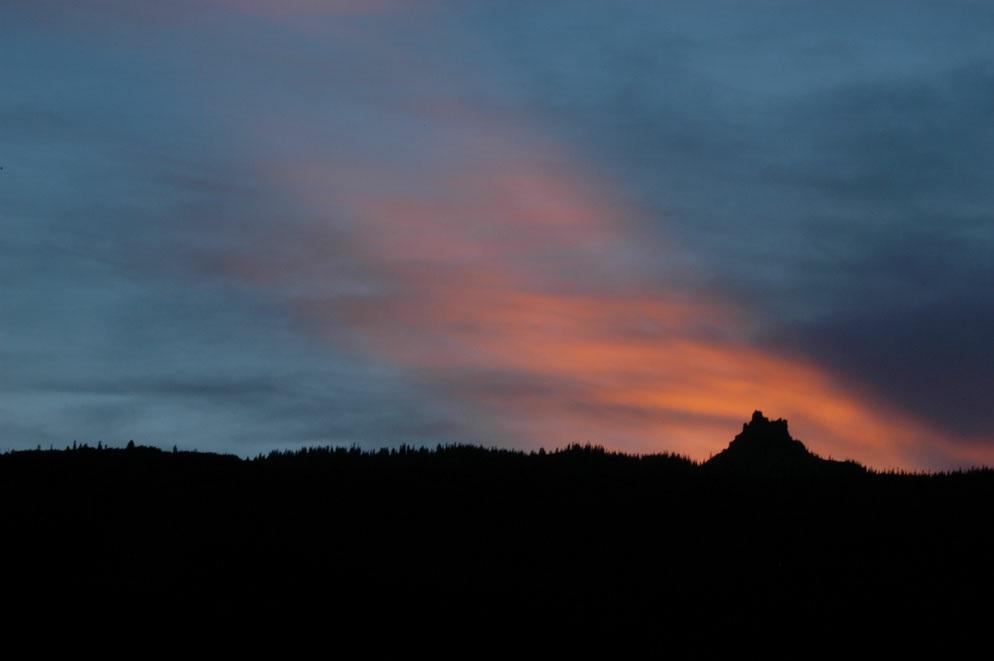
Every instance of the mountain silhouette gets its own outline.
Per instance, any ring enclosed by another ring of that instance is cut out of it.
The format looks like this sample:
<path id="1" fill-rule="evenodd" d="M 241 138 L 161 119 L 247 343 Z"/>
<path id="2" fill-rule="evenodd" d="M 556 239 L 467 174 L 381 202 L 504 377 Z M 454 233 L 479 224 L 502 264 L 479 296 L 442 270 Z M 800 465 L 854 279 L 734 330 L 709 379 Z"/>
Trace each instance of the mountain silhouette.
<path id="1" fill-rule="evenodd" d="M 8 630 L 55 621 L 93 626 L 92 632 L 139 631 L 151 622 L 175 622 L 169 636 L 205 631 L 287 633 L 283 642 L 293 646 L 307 632 L 319 632 L 325 641 L 374 644 L 383 639 L 436 646 L 473 636 L 488 646 L 497 640 L 554 645 L 604 643 L 624 650 L 632 642 L 666 652 L 688 643 L 705 655 L 715 640 L 791 644 L 801 635 L 835 642 L 841 633 L 885 632 L 888 642 L 919 630 L 978 639 L 990 629 L 994 527 L 988 524 L 994 495 L 994 469 L 938 474 L 886 473 L 817 457 L 791 436 L 786 423 L 756 413 L 726 450 L 704 465 L 673 454 L 631 455 L 589 445 L 533 451 L 465 445 L 407 446 L 373 449 L 310 446 L 247 457 L 151 447 L 135 443 L 0 452 L 0 564 L 6 571 L 0 615 Z"/>
<path id="2" fill-rule="evenodd" d="M 857 474 L 866 472 L 865 467 L 853 461 L 839 461 L 823 458 L 809 451 L 802 442 L 792 437 L 789 432 L 787 421 L 783 419 L 770 420 L 757 410 L 749 422 L 743 424 L 742 432 L 733 439 L 727 448 L 704 463 L 704 467 L 712 471 L 758 475 L 781 476 L 821 474 Z"/>

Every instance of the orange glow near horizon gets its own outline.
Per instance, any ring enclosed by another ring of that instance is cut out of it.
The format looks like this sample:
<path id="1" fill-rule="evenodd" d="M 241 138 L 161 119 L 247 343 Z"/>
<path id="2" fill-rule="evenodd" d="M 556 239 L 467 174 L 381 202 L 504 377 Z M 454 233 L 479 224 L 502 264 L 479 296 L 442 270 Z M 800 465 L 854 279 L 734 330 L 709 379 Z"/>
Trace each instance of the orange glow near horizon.
<path id="1" fill-rule="evenodd" d="M 793 433 L 815 451 L 838 458 L 852 458 L 879 468 L 925 466 L 922 452 L 937 449 L 964 463 L 979 463 L 985 457 L 956 455 L 963 447 L 946 443 L 927 425 L 854 384 L 841 382 L 809 361 L 779 355 L 749 342 L 745 312 L 680 284 L 666 274 L 680 272 L 679 248 L 648 232 L 596 177 L 545 139 L 533 140 L 519 122 L 480 118 L 471 108 L 461 115 L 447 103 L 442 124 L 455 124 L 426 155 L 418 148 L 379 163 L 365 151 L 350 159 L 330 158 L 321 153 L 270 159 L 262 176 L 288 190 L 305 222 L 294 230 L 299 264 L 228 263 L 241 277 L 268 284 L 286 279 L 301 292 L 291 303 L 297 316 L 336 346 L 402 370 L 412 376 L 412 387 L 433 391 L 475 422 L 487 441 L 529 448 L 587 441 L 631 452 L 675 451 L 701 460 L 721 450 L 755 408 L 790 421 Z M 321 291 L 319 276 L 332 291 Z"/>

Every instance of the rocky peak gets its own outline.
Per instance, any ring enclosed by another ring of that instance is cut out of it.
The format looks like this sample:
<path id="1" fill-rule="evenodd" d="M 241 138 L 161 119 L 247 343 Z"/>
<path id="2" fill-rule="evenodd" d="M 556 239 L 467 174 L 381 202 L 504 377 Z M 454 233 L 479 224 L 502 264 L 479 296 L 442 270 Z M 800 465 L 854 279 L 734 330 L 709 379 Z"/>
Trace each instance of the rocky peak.
<path id="1" fill-rule="evenodd" d="M 713 457 L 704 465 L 708 468 L 730 472 L 772 475 L 809 474 L 813 472 L 864 471 L 863 467 L 853 462 L 841 462 L 824 459 L 809 451 L 802 442 L 793 438 L 789 433 L 787 420 L 781 419 L 771 420 L 757 410 L 749 421 L 743 424 L 742 432 L 734 438 L 726 449 Z"/>

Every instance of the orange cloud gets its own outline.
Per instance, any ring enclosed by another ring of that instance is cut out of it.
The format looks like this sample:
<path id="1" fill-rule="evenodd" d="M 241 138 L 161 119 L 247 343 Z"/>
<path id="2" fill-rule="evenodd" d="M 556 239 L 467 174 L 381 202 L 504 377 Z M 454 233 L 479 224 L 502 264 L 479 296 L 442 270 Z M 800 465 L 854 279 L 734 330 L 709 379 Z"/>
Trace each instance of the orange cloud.
<path id="1" fill-rule="evenodd" d="M 334 112 L 299 110 L 297 116 L 247 117 L 246 133 L 259 139 L 261 179 L 277 186 L 288 205 L 285 218 L 274 218 L 270 242 L 241 258 L 228 256 L 222 268 L 254 281 L 281 287 L 296 315 L 335 346 L 403 369 L 417 388 L 431 388 L 466 412 L 492 441 L 525 446 L 589 441 L 631 451 L 677 451 L 701 459 L 721 449 L 755 408 L 790 420 L 796 434 L 817 451 L 882 466 L 923 466 L 923 451 L 937 447 L 955 462 L 954 448 L 913 416 L 797 357 L 782 356 L 749 342 L 747 313 L 686 286 L 681 249 L 647 228 L 582 161 L 508 109 L 473 101 L 474 78 L 444 58 L 416 59 L 390 49 L 391 40 L 374 29 L 376 48 L 354 43 L 356 70 L 373 69 L 375 84 L 345 85 Z M 981 460 L 976 454 L 962 457 L 962 464 Z"/>
<path id="2" fill-rule="evenodd" d="M 496 442 L 555 445 L 583 439 L 635 451 L 671 450 L 702 458 L 720 449 L 755 408 L 790 419 L 796 433 L 821 453 L 857 458 L 879 466 L 917 466 L 927 462 L 924 452 L 940 453 L 954 464 L 990 460 L 979 448 L 950 444 L 909 413 L 888 407 L 880 398 L 801 359 L 779 355 L 749 342 L 746 312 L 682 285 L 680 248 L 647 231 L 590 169 L 511 111 L 515 99 L 499 101 L 486 86 L 501 82 L 460 64 L 460 48 L 480 48 L 476 40 L 429 21 L 392 21 L 411 17 L 401 10 L 381 21 L 360 21 L 328 40 L 338 51 L 304 57 L 307 88 L 277 85 L 264 67 L 266 103 L 237 104 L 243 133 L 258 140 L 261 178 L 276 185 L 285 209 L 268 224 L 265 244 L 221 257 L 220 268 L 239 277 L 282 288 L 299 317 L 336 345 L 403 368 L 420 387 L 429 387 L 463 407 Z M 175 22 L 231 9 L 276 18 L 428 7 L 434 3 L 397 0 L 218 0 L 176 3 L 102 2 L 99 10 L 139 21 Z M 203 103 L 231 103 L 232 89 L 224 85 L 200 85 L 197 91 L 219 89 Z M 290 20 L 292 29 L 326 29 L 342 21 Z M 89 9 L 38 12 L 70 22 Z M 247 70 L 272 58 L 267 50 L 236 65 Z"/>
<path id="3" fill-rule="evenodd" d="M 302 296 L 296 310 L 329 338 L 404 369 L 477 416 L 493 441 L 532 446 L 591 441 L 630 451 L 675 451 L 703 459 L 723 446 L 754 408 L 790 419 L 794 433 L 823 455 L 855 458 L 878 467 L 921 466 L 922 448 L 942 447 L 942 438 L 910 415 L 889 407 L 870 393 L 839 382 L 809 362 L 777 355 L 750 344 L 743 336 L 743 312 L 665 283 L 652 273 L 653 266 L 670 258 L 676 248 L 641 233 L 632 217 L 562 155 L 505 144 L 504 149 L 477 154 L 455 170 L 445 165 L 398 174 L 352 171 L 311 163 L 280 175 L 315 216 L 334 198 L 336 213 L 350 219 L 333 225 L 338 246 L 360 265 L 368 285 L 359 292 Z M 329 245 L 320 223 L 309 228 L 313 245 Z M 657 251 L 654 260 L 645 260 L 647 243 Z M 963 464 L 981 460 L 976 456 L 963 456 Z"/>

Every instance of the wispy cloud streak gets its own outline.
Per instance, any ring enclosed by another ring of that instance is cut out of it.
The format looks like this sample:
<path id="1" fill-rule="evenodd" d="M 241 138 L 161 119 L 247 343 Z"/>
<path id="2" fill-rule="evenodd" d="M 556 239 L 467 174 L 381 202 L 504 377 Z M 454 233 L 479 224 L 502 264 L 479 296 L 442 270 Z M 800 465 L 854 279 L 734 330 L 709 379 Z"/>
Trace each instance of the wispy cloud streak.
<path id="1" fill-rule="evenodd" d="M 387 163 L 338 162 L 303 152 L 289 167 L 285 159 L 262 175 L 286 188 L 304 216 L 315 220 L 297 228 L 296 242 L 313 247 L 305 257 L 318 263 L 277 270 L 242 260 L 228 265 L 240 275 L 288 293 L 290 307 L 313 331 L 407 371 L 418 386 L 430 388 L 479 417 L 481 427 L 494 441 L 522 445 L 555 445 L 584 439 L 634 451 L 673 450 L 705 459 L 755 407 L 789 419 L 815 449 L 837 457 L 854 457 L 878 466 L 918 465 L 922 448 L 942 446 L 936 433 L 906 413 L 887 407 L 869 391 L 841 382 L 800 357 L 779 355 L 749 342 L 747 312 L 685 284 L 678 247 L 651 233 L 589 166 L 536 133 L 525 118 L 499 118 L 469 107 L 451 131 L 420 149 L 399 152 Z M 313 287 L 317 273 L 329 278 L 328 288 Z"/>
<path id="2" fill-rule="evenodd" d="M 430 0 L 179 0 L 170 3 L 42 0 L 0 6 L 0 30 L 9 49 L 0 104 L 4 171 L 0 191 L 9 230 L 0 244 L 5 358 L 0 364 L 8 394 L 4 413 L 17 429 L 43 428 L 48 437 L 138 428 L 217 447 L 236 447 L 249 432 L 259 442 L 470 440 L 531 446 L 589 440 L 628 450 L 674 450 L 703 458 L 720 447 L 755 407 L 790 419 L 797 434 L 819 452 L 885 465 L 941 467 L 991 461 L 988 287 L 990 133 L 988 11 L 854 5 L 875 18 L 859 21 L 837 6 L 784 11 L 779 3 L 729 4 L 722 20 L 693 3 L 453 3 Z M 107 384 L 131 384 L 128 397 Z"/>

